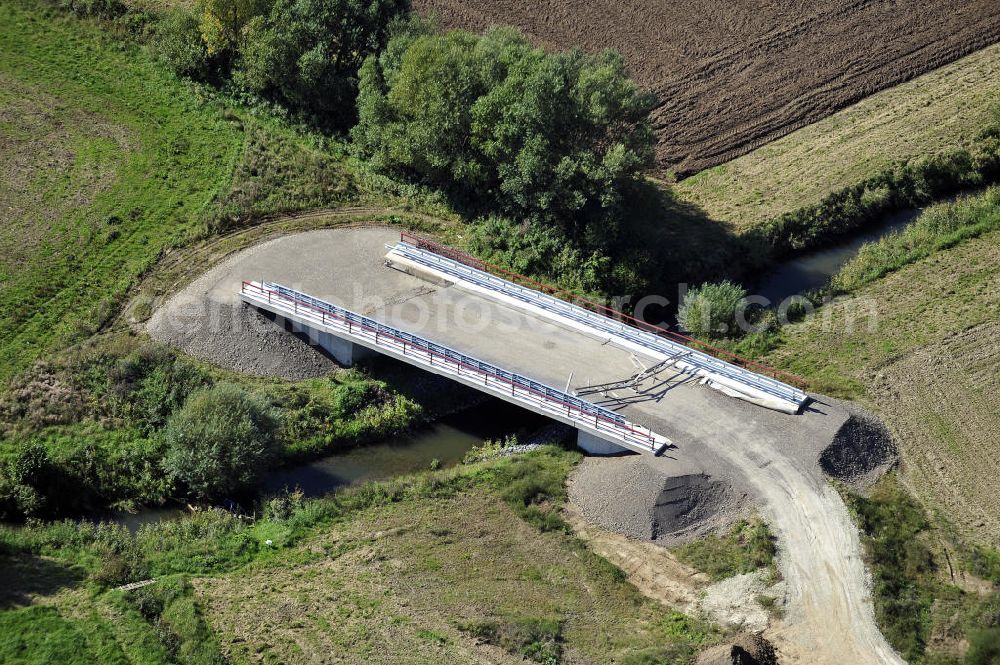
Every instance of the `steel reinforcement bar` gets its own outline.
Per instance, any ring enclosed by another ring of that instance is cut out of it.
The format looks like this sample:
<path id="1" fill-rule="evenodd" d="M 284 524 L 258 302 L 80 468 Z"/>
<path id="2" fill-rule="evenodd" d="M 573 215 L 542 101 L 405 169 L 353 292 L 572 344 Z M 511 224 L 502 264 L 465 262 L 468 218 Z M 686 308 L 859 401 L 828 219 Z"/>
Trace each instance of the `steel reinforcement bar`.
<path id="1" fill-rule="evenodd" d="M 543 291 L 554 289 L 495 267 L 451 249 L 443 247 L 404 232 L 392 250 L 405 258 L 449 276 L 470 282 L 480 287 L 521 301 L 546 311 L 607 333 L 617 335 L 643 347 L 671 356 L 684 355 L 683 361 L 697 369 L 736 384 L 741 385 L 787 403 L 797 409 L 808 401 L 808 394 L 794 386 L 762 373 L 770 368 L 733 356 L 728 361 L 700 350 L 698 341 L 637 320 L 587 300 L 581 300 L 587 307 L 568 302 Z M 531 286 L 524 286 L 492 273 L 496 271 L 528 282 Z M 795 378 L 773 370 L 769 372 L 791 380 Z M 734 357 L 741 362 L 730 362 Z"/>
<path id="2" fill-rule="evenodd" d="M 241 294 L 244 301 L 276 313 L 288 313 L 337 336 L 392 355 L 402 357 L 412 364 L 478 384 L 487 392 L 571 422 L 576 426 L 633 450 L 658 454 L 671 443 L 669 439 L 627 420 L 620 414 L 541 383 L 490 364 L 468 355 L 276 283 L 242 281 Z"/>

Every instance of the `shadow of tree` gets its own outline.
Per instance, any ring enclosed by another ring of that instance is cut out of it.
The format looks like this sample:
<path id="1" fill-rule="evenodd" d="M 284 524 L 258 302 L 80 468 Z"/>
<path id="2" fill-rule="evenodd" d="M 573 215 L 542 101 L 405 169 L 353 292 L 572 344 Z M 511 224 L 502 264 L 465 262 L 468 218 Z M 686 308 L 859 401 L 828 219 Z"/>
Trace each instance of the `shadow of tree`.
<path id="1" fill-rule="evenodd" d="M 727 225 L 711 218 L 698 206 L 678 198 L 667 186 L 648 180 L 636 184 L 628 196 L 627 205 L 618 237 L 611 251 L 613 259 L 617 264 L 629 267 L 649 292 L 669 299 L 671 303 L 662 314 L 669 319 L 675 311 L 681 285 L 728 279 L 740 280 L 766 260 L 744 238 L 733 233 Z"/>
<path id="2" fill-rule="evenodd" d="M 82 571 L 50 559 L 34 555 L 18 554 L 0 555 L 0 609 L 8 609 L 31 605 L 36 597 L 53 595 L 62 590 L 74 587 L 81 583 L 85 577 Z"/>

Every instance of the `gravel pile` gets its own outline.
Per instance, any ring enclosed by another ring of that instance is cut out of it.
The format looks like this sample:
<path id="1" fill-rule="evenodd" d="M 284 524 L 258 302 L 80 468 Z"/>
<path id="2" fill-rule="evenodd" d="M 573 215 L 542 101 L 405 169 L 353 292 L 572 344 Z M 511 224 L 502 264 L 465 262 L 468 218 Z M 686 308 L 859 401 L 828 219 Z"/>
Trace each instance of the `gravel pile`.
<path id="1" fill-rule="evenodd" d="M 692 535 L 723 528 L 745 512 L 747 495 L 734 492 L 728 482 L 711 478 L 704 474 L 671 475 L 669 469 L 656 458 L 636 455 L 620 457 L 587 457 L 578 465 L 569 483 L 569 498 L 586 520 L 631 538 L 673 544 Z"/>
<path id="2" fill-rule="evenodd" d="M 650 540 L 654 535 L 653 509 L 666 481 L 663 475 L 643 463 L 643 455 L 611 458 L 589 457 L 582 460 L 575 471 L 568 486 L 570 499 L 579 509 L 583 517 L 590 522 L 635 539 Z"/>
<path id="3" fill-rule="evenodd" d="M 891 432 L 880 420 L 856 409 L 837 432 L 829 446 L 822 451 L 819 460 L 821 468 L 826 474 L 850 484 L 860 489 L 869 486 L 897 462 L 898 454 Z"/>
<path id="4" fill-rule="evenodd" d="M 171 303 L 157 311 L 147 325 L 147 330 L 154 339 L 171 345 L 193 356 L 228 370 L 258 376 L 270 376 L 293 380 L 320 377 L 333 371 L 339 366 L 317 347 L 311 345 L 304 339 L 285 331 L 283 327 L 249 307 L 205 301 L 194 307 Z"/>

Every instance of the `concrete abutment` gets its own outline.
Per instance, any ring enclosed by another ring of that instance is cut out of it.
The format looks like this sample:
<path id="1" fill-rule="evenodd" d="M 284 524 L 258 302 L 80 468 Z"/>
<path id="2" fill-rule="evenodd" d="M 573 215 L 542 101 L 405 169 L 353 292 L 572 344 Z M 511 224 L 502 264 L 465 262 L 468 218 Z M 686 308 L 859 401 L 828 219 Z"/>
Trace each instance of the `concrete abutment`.
<path id="1" fill-rule="evenodd" d="M 629 450 L 605 440 L 589 432 L 578 430 L 577 443 L 578 448 L 589 454 L 602 456 L 623 454 Z"/>

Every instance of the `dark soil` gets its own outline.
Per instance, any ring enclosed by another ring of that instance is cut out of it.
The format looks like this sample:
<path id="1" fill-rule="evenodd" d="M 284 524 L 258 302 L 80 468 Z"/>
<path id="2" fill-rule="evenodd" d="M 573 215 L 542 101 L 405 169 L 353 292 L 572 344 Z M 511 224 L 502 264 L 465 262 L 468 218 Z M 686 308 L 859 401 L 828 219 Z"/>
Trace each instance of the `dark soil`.
<path id="1" fill-rule="evenodd" d="M 538 44 L 557 50 L 579 45 L 590 52 L 612 47 L 623 54 L 634 78 L 660 98 L 652 117 L 658 138 L 658 162 L 683 176 L 725 162 L 887 87 L 891 87 L 1000 40 L 1000 17 L 995 0 L 825 0 L 760 0 L 752 3 L 709 0 L 675 3 L 652 0 L 521 1 L 509 0 L 414 0 L 414 7 L 423 14 L 436 14 L 443 27 L 479 30 L 498 24 L 516 25 Z"/>

